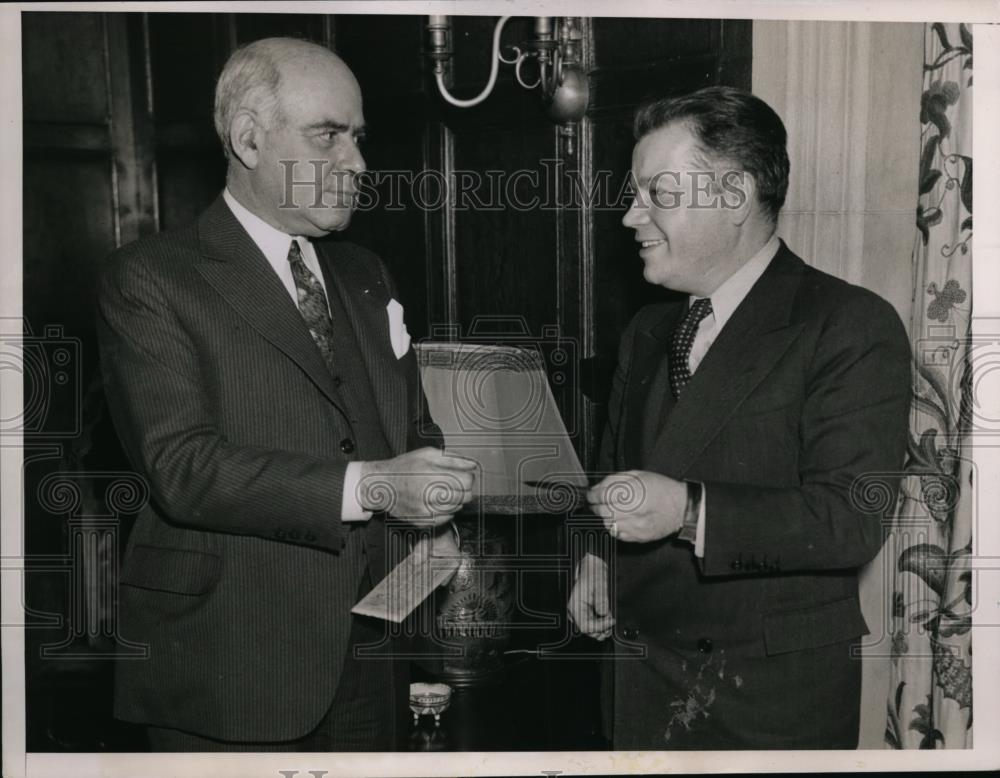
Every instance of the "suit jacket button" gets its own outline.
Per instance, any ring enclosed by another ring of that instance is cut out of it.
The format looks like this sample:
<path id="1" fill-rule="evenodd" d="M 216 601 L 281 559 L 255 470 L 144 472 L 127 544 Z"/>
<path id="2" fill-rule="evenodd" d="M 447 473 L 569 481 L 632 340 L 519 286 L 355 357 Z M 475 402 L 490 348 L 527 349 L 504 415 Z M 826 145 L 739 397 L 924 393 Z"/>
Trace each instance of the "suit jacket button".
<path id="1" fill-rule="evenodd" d="M 711 639 L 705 638 L 700 638 L 697 643 L 697 651 L 703 654 L 708 654 L 712 652 L 713 648 L 713 643 Z"/>
<path id="2" fill-rule="evenodd" d="M 338 388 L 342 385 L 343 381 L 341 377 L 339 376 L 334 376 L 333 379 L 333 383 L 336 388 Z"/>
<path id="3" fill-rule="evenodd" d="M 340 450 L 345 454 L 352 454 L 355 450 L 355 445 L 353 441 L 349 438 L 344 438 L 340 443 Z"/>
<path id="4" fill-rule="evenodd" d="M 303 539 L 307 542 L 315 542 L 317 539 L 314 533 L 307 531 Z"/>
<path id="5" fill-rule="evenodd" d="M 638 638 L 639 632 L 637 628 L 631 627 L 627 627 L 622 630 L 622 634 L 623 638 L 630 641 L 634 641 Z"/>

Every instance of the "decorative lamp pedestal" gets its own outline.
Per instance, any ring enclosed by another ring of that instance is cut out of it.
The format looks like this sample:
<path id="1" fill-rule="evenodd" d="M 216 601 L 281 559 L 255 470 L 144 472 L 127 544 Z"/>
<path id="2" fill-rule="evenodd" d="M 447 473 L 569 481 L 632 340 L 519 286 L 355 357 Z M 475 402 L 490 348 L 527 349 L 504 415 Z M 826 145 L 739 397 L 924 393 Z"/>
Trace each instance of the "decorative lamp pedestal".
<path id="1" fill-rule="evenodd" d="M 461 561 L 458 569 L 448 584 L 435 591 L 436 615 L 434 629 L 435 641 L 445 654 L 438 675 L 445 683 L 457 688 L 481 685 L 497 681 L 503 667 L 504 653 L 511 640 L 510 622 L 514 607 L 514 576 L 509 567 L 510 544 L 505 532 L 511 522 L 509 517 L 466 516 L 455 518 L 460 538 Z"/>

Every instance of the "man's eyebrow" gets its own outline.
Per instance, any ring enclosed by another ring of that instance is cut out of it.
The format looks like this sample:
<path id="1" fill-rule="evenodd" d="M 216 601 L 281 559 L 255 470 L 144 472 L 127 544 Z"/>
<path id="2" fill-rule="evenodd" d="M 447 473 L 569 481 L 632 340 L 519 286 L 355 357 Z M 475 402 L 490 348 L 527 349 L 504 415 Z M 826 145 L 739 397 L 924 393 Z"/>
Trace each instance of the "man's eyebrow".
<path id="1" fill-rule="evenodd" d="M 350 125 L 345 123 L 333 120 L 322 120 L 322 121 L 311 123 L 305 127 L 306 131 L 326 130 L 330 130 L 338 132 L 346 132 L 352 129 Z M 353 129 L 355 135 L 364 135 L 366 132 L 366 127 L 363 125 Z"/>
<path id="2" fill-rule="evenodd" d="M 682 174 L 677 171 L 671 170 L 662 170 L 650 176 L 645 176 L 639 180 L 639 185 L 643 187 L 649 186 L 653 184 L 659 185 L 665 181 L 675 185 L 680 185 Z"/>

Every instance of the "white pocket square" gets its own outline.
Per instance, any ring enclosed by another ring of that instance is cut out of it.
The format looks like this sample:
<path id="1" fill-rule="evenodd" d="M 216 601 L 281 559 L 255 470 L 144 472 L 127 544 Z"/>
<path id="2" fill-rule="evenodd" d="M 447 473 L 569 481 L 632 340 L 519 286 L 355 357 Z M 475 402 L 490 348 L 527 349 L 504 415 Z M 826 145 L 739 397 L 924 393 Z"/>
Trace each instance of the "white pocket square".
<path id="1" fill-rule="evenodd" d="M 397 359 L 402 358 L 409 350 L 411 339 L 404 321 L 404 309 L 396 299 L 391 299 L 386 307 L 389 323 L 390 340 L 393 351 Z"/>

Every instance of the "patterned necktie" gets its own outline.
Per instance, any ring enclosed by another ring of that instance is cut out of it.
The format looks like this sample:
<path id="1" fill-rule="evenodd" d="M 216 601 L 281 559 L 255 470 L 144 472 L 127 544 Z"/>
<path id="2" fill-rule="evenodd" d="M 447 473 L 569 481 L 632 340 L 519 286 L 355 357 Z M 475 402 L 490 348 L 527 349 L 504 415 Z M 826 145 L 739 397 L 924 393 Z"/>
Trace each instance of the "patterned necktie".
<path id="1" fill-rule="evenodd" d="M 669 360 L 669 375 L 671 391 L 675 399 L 679 397 L 682 390 L 691 379 L 691 373 L 689 367 L 689 359 L 694 339 L 701 321 L 713 312 L 710 298 L 703 298 L 695 301 L 673 335 Z"/>
<path id="2" fill-rule="evenodd" d="M 297 240 L 292 240 L 289 250 L 288 256 L 296 286 L 298 307 L 307 326 L 328 367 L 333 370 L 333 327 L 327 299 L 321 283 L 305 264 Z"/>

